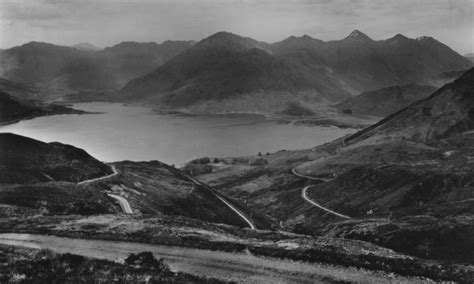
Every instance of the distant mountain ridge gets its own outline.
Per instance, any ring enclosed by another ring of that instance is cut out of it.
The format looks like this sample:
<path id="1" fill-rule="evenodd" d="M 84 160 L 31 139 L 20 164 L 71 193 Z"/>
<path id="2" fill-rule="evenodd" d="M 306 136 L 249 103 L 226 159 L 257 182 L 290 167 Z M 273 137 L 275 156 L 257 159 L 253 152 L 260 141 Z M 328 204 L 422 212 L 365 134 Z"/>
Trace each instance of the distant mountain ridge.
<path id="1" fill-rule="evenodd" d="M 429 37 L 411 39 L 399 34 L 389 39 L 376 41 L 356 29 L 348 36 L 341 40 L 324 42 L 306 35 L 301 37 L 290 37 L 280 42 L 269 44 L 222 31 L 203 40 L 149 74 L 130 81 L 121 91 L 122 98 L 133 100 L 147 100 L 155 103 L 176 106 L 186 106 L 205 101 L 213 102 L 255 93 L 261 94 L 282 93 L 292 94 L 305 93 L 317 100 L 339 101 L 361 92 L 396 85 L 410 84 L 447 71 L 467 69 L 473 64 L 445 45 Z M 276 96 L 269 95 L 269 101 Z"/>
<path id="2" fill-rule="evenodd" d="M 471 62 L 435 39 L 428 37 L 411 39 L 399 34 L 386 40 L 374 40 L 356 29 L 342 40 L 324 41 L 306 35 L 299 37 L 292 36 L 282 41 L 271 44 L 226 32 L 219 32 L 196 43 L 192 41 L 166 41 L 160 44 L 154 43 L 123 42 L 114 46 L 95 51 L 35 42 L 0 51 L 0 75 L 9 80 L 45 89 L 47 93 L 58 93 L 52 99 L 71 93 L 122 89 L 115 95 L 110 96 L 111 100 L 126 101 L 145 101 L 149 103 L 177 107 L 199 105 L 211 108 L 228 100 L 227 105 L 240 105 L 238 111 L 247 111 L 250 105 L 257 111 L 268 101 L 268 108 L 276 112 L 283 110 L 289 101 L 300 101 L 313 104 L 325 104 L 338 102 L 360 93 L 396 85 L 400 86 L 416 83 L 429 84 L 437 80 L 428 80 L 444 73 L 468 69 L 472 66 Z"/>
<path id="3" fill-rule="evenodd" d="M 81 44 L 71 47 L 39 42 L 30 42 L 23 45 L 0 51 L 0 76 L 13 81 L 25 84 L 33 85 L 53 91 L 65 93 L 83 90 L 106 90 L 119 88 L 128 81 L 138 76 L 144 75 L 179 53 L 192 46 L 193 42 L 179 41 L 167 41 L 161 44 L 153 43 L 125 42 L 100 50 L 92 48 L 90 44 Z"/>

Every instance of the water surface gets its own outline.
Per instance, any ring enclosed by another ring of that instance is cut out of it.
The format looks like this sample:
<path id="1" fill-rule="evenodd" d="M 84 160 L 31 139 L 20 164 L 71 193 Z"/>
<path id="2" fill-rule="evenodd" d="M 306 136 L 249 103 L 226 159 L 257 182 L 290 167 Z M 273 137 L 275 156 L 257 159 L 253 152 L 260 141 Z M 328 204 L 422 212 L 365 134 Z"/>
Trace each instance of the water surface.
<path id="1" fill-rule="evenodd" d="M 350 129 L 341 129 L 336 127 L 308 126 L 295 126 L 291 124 L 282 124 L 259 115 L 198 115 L 160 114 L 149 108 L 136 106 L 126 106 L 116 103 L 83 103 L 74 104 L 74 108 L 94 112 L 102 112 L 98 114 L 74 115 L 59 115 L 35 118 L 10 125 L 0 126 L 0 132 L 10 132 L 47 142 L 57 141 L 85 149 L 88 153 L 101 160 L 106 162 L 125 160 L 141 161 L 148 160 L 158 160 L 171 164 L 181 164 L 194 158 L 207 156 L 214 157 L 243 156 L 276 151 L 283 149 L 300 149 L 313 147 L 331 141 L 356 130 Z"/>

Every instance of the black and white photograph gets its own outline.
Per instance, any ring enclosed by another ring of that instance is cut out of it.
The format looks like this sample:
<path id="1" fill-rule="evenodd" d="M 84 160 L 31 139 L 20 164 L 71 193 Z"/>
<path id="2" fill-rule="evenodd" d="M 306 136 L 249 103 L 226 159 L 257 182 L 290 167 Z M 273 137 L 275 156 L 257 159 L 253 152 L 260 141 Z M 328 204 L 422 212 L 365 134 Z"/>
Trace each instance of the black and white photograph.
<path id="1" fill-rule="evenodd" d="M 474 283 L 474 0 L 0 0 L 0 283 L 435 283 Z"/>

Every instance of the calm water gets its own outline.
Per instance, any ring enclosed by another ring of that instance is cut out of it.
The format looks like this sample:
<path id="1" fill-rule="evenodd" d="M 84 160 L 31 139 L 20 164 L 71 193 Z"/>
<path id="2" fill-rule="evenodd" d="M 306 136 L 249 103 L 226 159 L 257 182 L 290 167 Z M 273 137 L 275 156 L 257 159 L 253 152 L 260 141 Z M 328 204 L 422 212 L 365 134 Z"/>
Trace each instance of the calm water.
<path id="1" fill-rule="evenodd" d="M 111 103 L 83 103 L 74 105 L 74 108 L 94 112 L 102 112 L 101 114 L 79 115 L 60 115 L 38 118 L 0 127 L 0 132 L 12 132 L 47 142 L 56 141 L 73 145 L 84 149 L 90 154 L 103 161 L 132 160 L 136 161 L 151 160 L 158 160 L 171 164 L 181 164 L 194 158 L 207 156 L 216 157 L 239 156 L 270 152 L 285 149 L 299 149 L 312 147 L 332 140 L 355 131 L 351 129 L 340 129 L 336 127 L 310 127 L 279 124 L 262 116 L 254 115 L 213 115 L 191 116 L 168 114 L 159 114 L 148 108 Z"/>

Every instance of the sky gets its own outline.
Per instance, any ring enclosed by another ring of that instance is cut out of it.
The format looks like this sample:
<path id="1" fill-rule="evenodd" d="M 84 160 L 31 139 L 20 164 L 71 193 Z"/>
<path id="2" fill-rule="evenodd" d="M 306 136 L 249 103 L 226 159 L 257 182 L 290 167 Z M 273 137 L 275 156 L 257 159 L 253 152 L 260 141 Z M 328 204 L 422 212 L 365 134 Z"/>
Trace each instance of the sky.
<path id="1" fill-rule="evenodd" d="M 200 40 L 219 31 L 226 31 L 268 42 L 280 41 L 292 35 L 299 36 L 306 34 L 324 40 L 333 40 L 343 38 L 356 28 L 376 40 L 389 38 L 398 33 L 414 38 L 421 36 L 432 36 L 462 54 L 474 51 L 474 0 L 285 0 L 153 0 L 0 0 L 0 48 L 6 48 L 32 41 L 40 41 L 63 45 L 71 45 L 82 42 L 88 42 L 101 47 L 111 46 L 123 41 L 156 42 L 160 43 L 166 40 Z"/>

